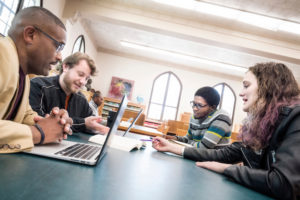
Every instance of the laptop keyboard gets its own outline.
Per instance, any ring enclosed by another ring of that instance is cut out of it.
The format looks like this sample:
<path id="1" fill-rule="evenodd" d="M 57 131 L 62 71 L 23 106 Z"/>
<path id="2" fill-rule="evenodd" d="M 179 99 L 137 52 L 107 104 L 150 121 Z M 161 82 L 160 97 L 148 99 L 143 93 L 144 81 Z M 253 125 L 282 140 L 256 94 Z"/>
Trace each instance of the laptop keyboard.
<path id="1" fill-rule="evenodd" d="M 97 146 L 86 144 L 75 144 L 73 145 L 55 153 L 56 155 L 60 155 L 73 158 L 85 159 L 89 159 L 95 155 L 95 154 L 99 152 L 102 147 L 100 145 L 99 147 Z"/>

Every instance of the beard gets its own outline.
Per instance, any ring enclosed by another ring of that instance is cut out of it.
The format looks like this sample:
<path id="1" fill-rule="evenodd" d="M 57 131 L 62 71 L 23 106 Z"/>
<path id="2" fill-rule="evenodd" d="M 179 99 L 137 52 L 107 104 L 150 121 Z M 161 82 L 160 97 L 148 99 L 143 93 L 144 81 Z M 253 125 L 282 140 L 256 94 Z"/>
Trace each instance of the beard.
<path id="1" fill-rule="evenodd" d="M 73 86 L 72 88 L 73 84 L 73 80 L 67 75 L 69 74 L 66 74 L 63 80 L 65 87 L 65 88 L 67 91 L 68 92 L 73 94 L 78 92 L 80 88 L 79 89 L 75 89 Z"/>

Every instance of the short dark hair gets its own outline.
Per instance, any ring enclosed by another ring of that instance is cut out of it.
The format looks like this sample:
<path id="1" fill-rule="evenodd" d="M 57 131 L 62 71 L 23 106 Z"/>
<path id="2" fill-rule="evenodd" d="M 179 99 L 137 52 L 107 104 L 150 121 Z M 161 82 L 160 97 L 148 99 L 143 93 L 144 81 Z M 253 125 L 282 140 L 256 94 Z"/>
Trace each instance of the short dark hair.
<path id="1" fill-rule="evenodd" d="M 96 68 L 95 63 L 87 54 L 79 52 L 75 52 L 77 53 L 72 54 L 64 59 L 63 62 L 63 64 L 68 65 L 70 69 L 74 67 L 74 65 L 78 64 L 81 60 L 86 60 L 91 70 L 91 75 L 94 75 L 96 72 Z M 60 75 L 63 71 L 63 67 L 61 67 L 60 71 Z"/>
<path id="2" fill-rule="evenodd" d="M 39 25 L 38 23 L 45 19 L 52 21 L 57 25 L 66 30 L 66 28 L 63 22 L 56 16 L 53 13 L 46 9 L 42 7 L 34 6 L 30 7 L 28 7 L 21 10 L 16 14 L 11 24 L 11 26 L 8 32 L 8 35 L 11 36 L 19 24 L 23 22 L 26 23 L 22 25 Z M 47 18 L 42 18 L 41 16 L 45 16 Z M 43 22 L 46 23 L 48 22 Z"/>
<path id="3" fill-rule="evenodd" d="M 64 24 L 58 17 L 48 10 L 42 7 L 28 7 L 28 9 L 36 10 L 40 10 L 40 12 L 44 13 L 46 15 L 55 22 L 55 24 L 61 27 L 62 28 L 66 31 L 66 28 Z"/>
<path id="4" fill-rule="evenodd" d="M 200 96 L 204 98 L 207 103 L 211 106 L 216 106 L 216 108 L 219 104 L 220 100 L 220 96 L 217 90 L 212 87 L 206 86 L 207 87 L 203 87 L 197 90 L 194 96 Z"/>
<path id="5" fill-rule="evenodd" d="M 93 95 L 92 99 L 93 98 L 94 98 L 102 96 L 101 92 L 100 91 L 96 91 Z"/>

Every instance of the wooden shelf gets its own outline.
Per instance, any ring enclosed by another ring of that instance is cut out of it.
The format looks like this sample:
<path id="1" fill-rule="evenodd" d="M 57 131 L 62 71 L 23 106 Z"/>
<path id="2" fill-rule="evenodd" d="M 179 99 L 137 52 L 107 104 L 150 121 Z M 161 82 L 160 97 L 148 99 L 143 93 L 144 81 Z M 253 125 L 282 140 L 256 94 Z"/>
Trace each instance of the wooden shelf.
<path id="1" fill-rule="evenodd" d="M 103 104 L 99 107 L 99 111 L 101 109 L 102 116 L 105 120 L 106 119 L 109 111 L 117 111 L 121 100 L 107 97 L 104 97 L 104 101 Z M 128 104 L 126 110 L 135 112 L 139 112 L 141 108 L 142 110 L 143 108 L 143 113 L 145 110 L 145 105 L 135 103 L 131 102 L 128 102 Z"/>
<path id="2" fill-rule="evenodd" d="M 104 103 L 104 106 L 108 106 L 118 108 L 119 107 L 119 103 L 118 105 L 113 104 L 113 105 L 108 103 Z"/>

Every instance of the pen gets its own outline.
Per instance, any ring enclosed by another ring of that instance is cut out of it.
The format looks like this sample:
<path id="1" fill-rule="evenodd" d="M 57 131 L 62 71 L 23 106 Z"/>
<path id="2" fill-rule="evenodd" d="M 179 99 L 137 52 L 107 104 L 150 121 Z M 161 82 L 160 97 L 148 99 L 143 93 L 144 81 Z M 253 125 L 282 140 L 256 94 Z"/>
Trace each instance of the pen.
<path id="1" fill-rule="evenodd" d="M 151 141 L 152 143 L 152 139 L 139 139 L 142 141 Z"/>

